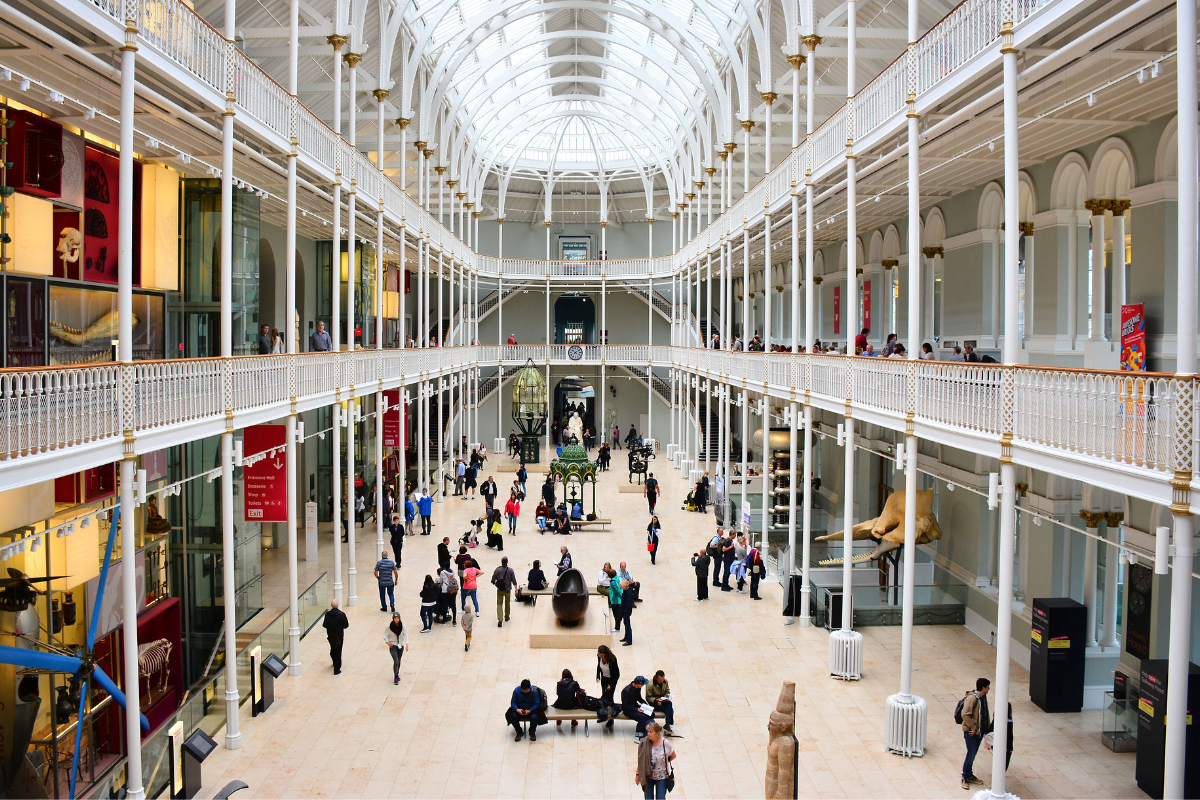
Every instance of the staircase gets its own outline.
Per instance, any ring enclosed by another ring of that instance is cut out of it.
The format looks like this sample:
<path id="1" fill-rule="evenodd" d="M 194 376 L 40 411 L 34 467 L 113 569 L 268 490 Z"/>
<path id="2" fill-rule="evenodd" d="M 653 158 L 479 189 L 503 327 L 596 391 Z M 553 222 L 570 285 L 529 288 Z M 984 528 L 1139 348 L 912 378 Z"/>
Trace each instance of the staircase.
<path id="1" fill-rule="evenodd" d="M 661 400 L 669 406 L 671 402 L 671 388 L 669 383 L 655 374 L 653 377 L 655 393 L 659 396 Z M 635 377 L 642 382 L 646 382 L 646 368 L 635 366 L 621 366 L 618 368 Z"/>
<path id="2" fill-rule="evenodd" d="M 490 376 L 480 382 L 478 389 L 478 404 L 481 405 L 489 399 L 493 393 L 498 390 L 500 384 L 498 373 Z M 503 368 L 503 374 L 504 380 L 507 380 L 517 373 L 523 367 L 517 366 L 508 366 Z"/>

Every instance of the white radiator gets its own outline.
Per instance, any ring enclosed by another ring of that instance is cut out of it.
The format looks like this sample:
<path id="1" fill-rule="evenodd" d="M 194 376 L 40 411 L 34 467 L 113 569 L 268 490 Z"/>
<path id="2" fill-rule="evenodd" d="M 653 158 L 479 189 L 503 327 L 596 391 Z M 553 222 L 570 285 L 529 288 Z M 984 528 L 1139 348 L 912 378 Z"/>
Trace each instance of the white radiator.
<path id="1" fill-rule="evenodd" d="M 673 443 L 669 443 L 666 447 L 666 457 L 669 459 L 674 460 L 674 455 L 678 449 L 677 445 Z"/>
<path id="2" fill-rule="evenodd" d="M 500 437 L 496 437 L 494 440 L 494 448 L 493 453 L 498 454 L 507 450 L 507 439 Z"/>
<path id="3" fill-rule="evenodd" d="M 830 677 L 841 680 L 857 680 L 861 678 L 863 662 L 863 639 L 862 634 L 856 631 L 839 630 L 832 631 L 829 641 L 829 665 Z"/>
<path id="4" fill-rule="evenodd" d="M 679 465 L 682 475 L 688 475 L 691 468 L 692 463 L 693 463 L 691 459 L 685 457 L 680 460 Z"/>
<path id="5" fill-rule="evenodd" d="M 927 738 L 928 710 L 927 702 L 922 698 L 912 695 L 906 697 L 896 694 L 888 697 L 886 702 L 884 739 L 886 749 L 890 752 L 909 757 L 923 757 Z"/>
<path id="6" fill-rule="evenodd" d="M 703 475 L 703 470 L 698 468 L 694 468 L 690 470 L 690 480 L 692 484 L 694 484 L 700 481 Z"/>

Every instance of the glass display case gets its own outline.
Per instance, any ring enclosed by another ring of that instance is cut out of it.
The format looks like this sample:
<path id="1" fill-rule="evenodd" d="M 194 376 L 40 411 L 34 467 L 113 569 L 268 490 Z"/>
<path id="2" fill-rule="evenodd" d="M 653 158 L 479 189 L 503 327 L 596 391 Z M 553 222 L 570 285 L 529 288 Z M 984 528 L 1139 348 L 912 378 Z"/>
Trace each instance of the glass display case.
<path id="1" fill-rule="evenodd" d="M 49 287 L 48 321 L 50 366 L 80 365 L 114 360 L 114 342 L 118 334 L 117 292 L 109 289 L 93 289 L 72 285 L 51 283 Z M 162 359 L 165 355 L 164 300 L 161 295 L 135 293 L 132 298 L 133 314 L 133 360 Z"/>
<path id="2" fill-rule="evenodd" d="M 1101 739 L 1104 745 L 1114 752 L 1120 753 L 1137 751 L 1137 724 L 1138 720 L 1137 699 L 1131 697 L 1117 698 L 1112 691 L 1106 691 L 1102 721 Z"/>

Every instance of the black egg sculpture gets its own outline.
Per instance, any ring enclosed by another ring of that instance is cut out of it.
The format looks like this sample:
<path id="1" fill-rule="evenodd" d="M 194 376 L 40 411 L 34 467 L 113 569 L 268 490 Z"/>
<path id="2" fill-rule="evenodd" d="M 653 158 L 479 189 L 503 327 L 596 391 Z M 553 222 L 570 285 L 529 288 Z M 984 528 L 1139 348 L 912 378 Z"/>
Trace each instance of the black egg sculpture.
<path id="1" fill-rule="evenodd" d="M 557 579 L 553 588 L 552 601 L 552 608 L 558 620 L 565 625 L 573 626 L 583 619 L 589 603 L 589 588 L 583 575 L 578 569 L 572 568 L 562 573 Z"/>

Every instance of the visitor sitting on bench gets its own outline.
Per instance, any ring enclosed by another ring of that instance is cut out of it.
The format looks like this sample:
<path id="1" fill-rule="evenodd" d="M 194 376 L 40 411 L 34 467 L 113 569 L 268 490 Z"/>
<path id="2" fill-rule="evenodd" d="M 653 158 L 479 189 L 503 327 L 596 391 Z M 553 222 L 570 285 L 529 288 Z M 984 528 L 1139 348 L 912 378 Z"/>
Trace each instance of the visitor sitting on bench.
<path id="1" fill-rule="evenodd" d="M 506 723 L 512 725 L 516 731 L 515 741 L 520 741 L 525 733 L 521 726 L 523 722 L 528 723 L 530 741 L 536 741 L 536 726 L 548 722 L 541 708 L 541 690 L 532 686 L 530 679 L 524 679 L 518 688 L 513 691 L 510 706 L 505 715 Z"/>
<path id="2" fill-rule="evenodd" d="M 583 691 L 569 669 L 563 669 L 562 677 L 557 684 L 557 697 L 552 706 L 557 709 L 570 710 L 583 708 L 579 696 Z M 571 728 L 578 727 L 578 720 L 571 720 Z M 561 726 L 562 720 L 557 720 L 556 725 Z"/>

